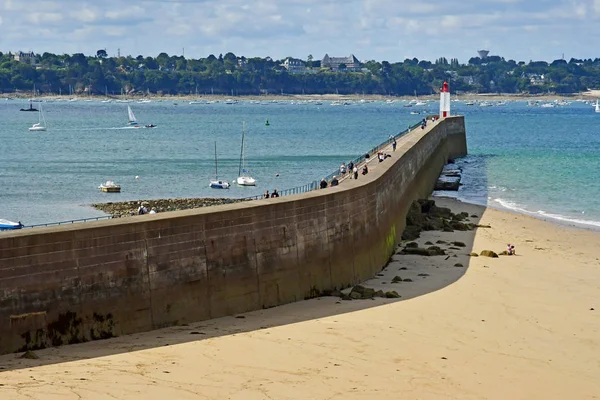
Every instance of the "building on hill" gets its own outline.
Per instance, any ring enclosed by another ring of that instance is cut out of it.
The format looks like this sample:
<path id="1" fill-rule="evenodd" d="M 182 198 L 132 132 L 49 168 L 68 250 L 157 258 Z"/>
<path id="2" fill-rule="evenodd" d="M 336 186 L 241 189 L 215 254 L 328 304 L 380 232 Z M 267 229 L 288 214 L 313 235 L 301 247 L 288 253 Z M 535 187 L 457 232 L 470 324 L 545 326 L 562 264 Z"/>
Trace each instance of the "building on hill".
<path id="1" fill-rule="evenodd" d="M 302 60 L 289 57 L 288 57 L 280 66 L 286 69 L 288 73 L 293 74 L 302 73 L 306 73 L 307 69 L 305 64 Z"/>
<path id="2" fill-rule="evenodd" d="M 36 65 L 36 57 L 34 53 L 32 52 L 25 52 L 19 51 L 15 53 L 13 57 L 15 61 L 26 63 L 27 63 L 31 65 Z"/>
<path id="3" fill-rule="evenodd" d="M 361 72 L 361 65 L 359 60 L 352 54 L 347 57 L 331 57 L 326 53 L 321 62 L 321 68 L 327 68 L 333 71 L 337 71 L 344 70 L 350 72 Z M 342 68 L 339 67 L 342 66 Z"/>

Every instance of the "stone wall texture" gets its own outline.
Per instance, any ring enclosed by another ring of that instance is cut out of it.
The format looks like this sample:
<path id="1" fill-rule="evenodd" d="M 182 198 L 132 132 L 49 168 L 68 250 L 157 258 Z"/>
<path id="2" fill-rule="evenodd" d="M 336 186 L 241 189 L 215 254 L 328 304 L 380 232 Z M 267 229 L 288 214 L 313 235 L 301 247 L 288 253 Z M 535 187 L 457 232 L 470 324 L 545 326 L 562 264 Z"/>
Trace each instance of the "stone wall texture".
<path id="1" fill-rule="evenodd" d="M 450 117 L 424 130 L 418 129 L 402 137 L 393 156 L 366 175 L 333 188 L 297 195 L 177 212 L 0 233 L 0 354 L 106 338 L 275 306 L 317 296 L 327 291 L 343 288 L 373 276 L 385 265 L 400 240 L 408 208 L 413 200 L 429 196 L 447 159 L 467 155 L 464 117 Z"/>

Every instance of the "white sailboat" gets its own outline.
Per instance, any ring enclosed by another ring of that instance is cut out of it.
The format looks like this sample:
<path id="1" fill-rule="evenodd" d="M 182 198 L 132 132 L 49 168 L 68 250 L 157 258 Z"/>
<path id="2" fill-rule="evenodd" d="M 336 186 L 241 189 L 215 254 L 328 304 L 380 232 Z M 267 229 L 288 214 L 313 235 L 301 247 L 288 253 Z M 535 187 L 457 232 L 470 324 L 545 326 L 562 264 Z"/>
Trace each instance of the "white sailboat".
<path id="1" fill-rule="evenodd" d="M 598 100 L 597 98 L 595 105 L 595 111 L 596 113 L 600 113 L 600 105 Z"/>
<path id="2" fill-rule="evenodd" d="M 216 144 L 216 140 L 215 143 L 215 179 L 210 181 L 209 187 L 217 189 L 228 189 L 230 186 L 228 182 L 223 180 L 219 180 L 218 177 L 217 157 Z"/>
<path id="3" fill-rule="evenodd" d="M 256 186 L 256 179 L 248 175 L 245 166 L 245 149 L 244 145 L 245 135 L 245 121 L 243 122 L 242 137 L 241 150 L 240 159 L 239 172 L 237 180 L 237 184 L 243 186 Z"/>
<path id="4" fill-rule="evenodd" d="M 128 125 L 138 125 L 136 118 L 130 106 L 128 104 Z"/>
<path id="5" fill-rule="evenodd" d="M 40 103 L 40 107 L 38 113 L 39 118 L 39 122 L 32 125 L 33 126 L 29 128 L 29 131 L 46 131 L 46 123 L 44 115 L 42 109 L 42 103 Z"/>

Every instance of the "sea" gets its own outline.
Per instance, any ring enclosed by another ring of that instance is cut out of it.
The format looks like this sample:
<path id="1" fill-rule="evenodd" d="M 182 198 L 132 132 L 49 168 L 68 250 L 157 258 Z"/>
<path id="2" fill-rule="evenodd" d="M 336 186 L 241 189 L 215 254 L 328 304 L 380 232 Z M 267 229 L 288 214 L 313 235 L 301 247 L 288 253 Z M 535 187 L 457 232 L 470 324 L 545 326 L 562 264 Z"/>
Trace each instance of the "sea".
<path id="1" fill-rule="evenodd" d="M 439 102 L 431 101 L 424 106 L 403 107 L 407 101 L 380 101 L 224 100 L 214 102 L 174 100 L 123 103 L 84 99 L 73 101 L 46 100 L 33 106 L 42 109 L 47 126 L 46 132 L 31 132 L 27 129 L 39 120 L 39 113 L 18 111 L 29 106 L 27 100 L 0 99 L 0 218 L 22 222 L 25 226 L 105 216 L 90 205 L 94 203 L 146 199 L 200 197 L 225 197 L 238 198 L 259 195 L 266 190 L 283 190 L 317 181 L 335 171 L 342 162 L 347 162 L 423 118 L 425 113 L 438 113 Z M 519 212 L 559 222 L 600 230 L 600 117 L 589 103 L 575 101 L 553 107 L 529 106 L 526 101 L 490 102 L 491 106 L 470 105 L 462 101 L 452 101 L 452 114 L 465 115 L 469 156 L 456 161 L 463 170 L 463 185 L 458 192 L 435 193 L 455 197 L 462 201 Z M 208 182 L 216 177 L 233 182 L 239 174 L 243 123 L 245 127 L 244 165 L 257 180 L 256 187 L 233 186 L 226 190 L 211 189 Z M 110 179 L 121 185 L 122 193 L 102 193 L 97 186 Z M 155 124 L 155 128 L 132 128 L 127 126 L 127 106 L 131 107 L 140 125 Z"/>

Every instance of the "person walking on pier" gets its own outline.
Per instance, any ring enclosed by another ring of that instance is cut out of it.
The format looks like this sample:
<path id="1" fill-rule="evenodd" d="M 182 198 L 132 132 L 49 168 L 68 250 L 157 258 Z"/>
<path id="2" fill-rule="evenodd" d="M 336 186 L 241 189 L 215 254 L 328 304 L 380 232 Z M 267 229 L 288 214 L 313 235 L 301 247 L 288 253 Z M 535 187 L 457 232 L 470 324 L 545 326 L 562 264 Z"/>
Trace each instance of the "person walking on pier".
<path id="1" fill-rule="evenodd" d="M 397 144 L 396 140 L 394 139 L 392 144 L 393 150 L 394 151 L 396 150 Z"/>
<path id="2" fill-rule="evenodd" d="M 351 160 L 348 164 L 348 165 L 347 169 L 350 174 L 352 174 L 354 166 L 353 160 L 352 162 Z"/>
<path id="3" fill-rule="evenodd" d="M 354 179 L 358 179 L 358 170 L 357 166 L 354 166 L 353 171 L 353 175 Z"/>

